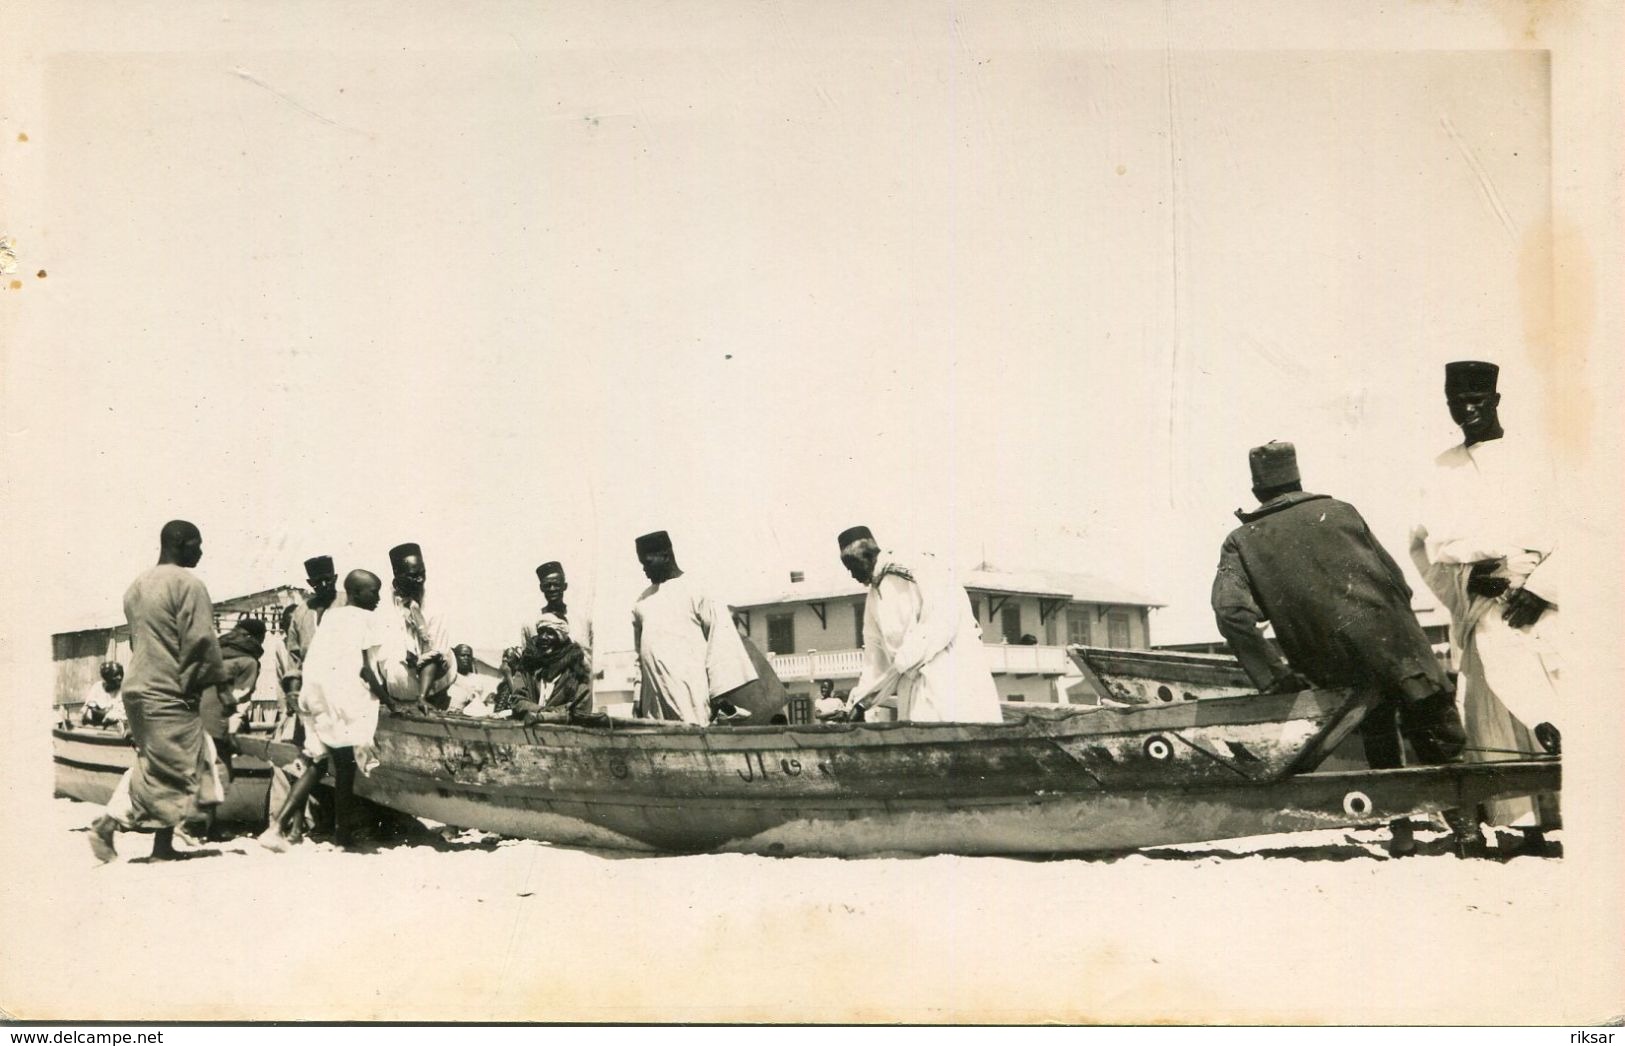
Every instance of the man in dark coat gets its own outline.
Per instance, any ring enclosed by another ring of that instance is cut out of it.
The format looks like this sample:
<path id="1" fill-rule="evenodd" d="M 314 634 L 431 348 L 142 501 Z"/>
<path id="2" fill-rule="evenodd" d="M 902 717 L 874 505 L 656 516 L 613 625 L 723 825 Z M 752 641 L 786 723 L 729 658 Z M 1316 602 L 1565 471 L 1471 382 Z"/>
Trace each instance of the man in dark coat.
<path id="1" fill-rule="evenodd" d="M 1411 609 L 1411 592 L 1400 570 L 1353 507 L 1328 496 L 1303 492 L 1293 445 L 1277 442 L 1253 449 L 1248 455 L 1258 509 L 1236 512 L 1243 525 L 1226 537 L 1211 593 L 1218 628 L 1254 684 L 1263 692 L 1288 692 L 1309 687 L 1360 686 L 1386 698 L 1368 711 L 1360 727 L 1368 761 L 1375 770 L 1403 766 L 1402 733 L 1427 765 L 1459 761 L 1466 741 L 1451 685 Z M 1414 850 L 1409 820 L 1394 821 L 1394 853 Z M 1263 621 L 1271 622 L 1287 664 L 1283 664 L 1259 630 Z"/>

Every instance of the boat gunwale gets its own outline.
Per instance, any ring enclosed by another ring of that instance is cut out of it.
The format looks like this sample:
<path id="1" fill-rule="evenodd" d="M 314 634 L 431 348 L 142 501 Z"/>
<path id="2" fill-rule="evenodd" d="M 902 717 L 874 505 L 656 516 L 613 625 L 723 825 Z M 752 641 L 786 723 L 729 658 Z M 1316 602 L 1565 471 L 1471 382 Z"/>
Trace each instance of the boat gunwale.
<path id="1" fill-rule="evenodd" d="M 464 742 L 550 746 L 580 742 L 575 747 L 636 747 L 723 751 L 793 748 L 853 748 L 1053 741 L 1118 733 L 1248 725 L 1336 716 L 1362 697 L 1360 689 L 1349 687 L 1282 694 L 1250 694 L 1163 705 L 1087 706 L 1074 715 L 1052 718 L 1032 716 L 1000 723 L 831 723 L 741 727 L 703 727 L 685 723 L 637 720 L 611 720 L 611 726 L 544 722 L 528 724 L 511 720 L 470 719 L 456 716 L 400 714 L 381 717 L 380 730 Z M 1103 717 L 1110 725 L 1099 730 Z"/>

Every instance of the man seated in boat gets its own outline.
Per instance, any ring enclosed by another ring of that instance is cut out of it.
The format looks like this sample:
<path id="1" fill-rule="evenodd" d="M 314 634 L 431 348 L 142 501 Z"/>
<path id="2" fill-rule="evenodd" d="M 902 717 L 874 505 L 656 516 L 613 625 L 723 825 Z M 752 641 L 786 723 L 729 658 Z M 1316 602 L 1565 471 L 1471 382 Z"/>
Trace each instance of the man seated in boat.
<path id="1" fill-rule="evenodd" d="M 451 648 L 458 675 L 447 691 L 448 699 L 447 712 L 469 715 L 469 708 L 476 709 L 473 714 L 477 717 L 480 709 L 488 705 L 491 692 L 495 689 L 496 680 L 476 672 L 473 650 L 468 644 L 459 644 Z"/>
<path id="2" fill-rule="evenodd" d="M 832 679 L 824 679 L 819 682 L 819 695 L 814 704 L 814 715 L 821 720 L 836 718 L 845 712 L 848 692 L 837 695 Z"/>
<path id="3" fill-rule="evenodd" d="M 592 711 L 592 675 L 583 649 L 571 636 L 563 620 L 544 614 L 533 627 L 525 630 L 524 642 L 505 657 L 508 704 L 515 718 L 532 722 L 545 719 L 567 720 Z"/>
<path id="4" fill-rule="evenodd" d="M 100 678 L 87 689 L 80 713 L 79 723 L 83 726 L 114 728 L 127 733 L 125 711 L 121 692 L 124 676 L 123 666 L 114 660 L 100 665 Z"/>
<path id="5" fill-rule="evenodd" d="M 880 548 L 867 527 L 857 526 L 838 535 L 841 560 L 853 577 L 868 587 L 863 628 L 864 660 L 861 676 L 849 696 L 848 709 L 855 715 L 895 692 L 899 721 L 964 722 L 1002 722 L 1002 715 L 995 685 L 986 663 L 980 628 L 971 614 L 967 593 L 947 567 L 929 555 L 905 556 Z"/>
<path id="6" fill-rule="evenodd" d="M 1258 509 L 1236 512 L 1242 524 L 1224 540 L 1210 600 L 1219 630 L 1250 679 L 1261 692 L 1287 692 L 1314 687 L 1357 686 L 1370 689 L 1381 701 L 1367 711 L 1361 727 L 1368 762 L 1375 770 L 1403 766 L 1401 733 L 1428 766 L 1459 761 L 1466 741 L 1452 686 L 1411 609 L 1411 592 L 1399 568 L 1352 505 L 1303 491 L 1293 444 L 1274 442 L 1250 450 L 1249 462 Z M 1410 821 L 1394 821 L 1394 853 L 1414 850 Z M 1285 664 L 1262 635 L 1261 624 L 1272 622 Z"/>
<path id="7" fill-rule="evenodd" d="M 380 653 L 383 676 L 391 708 L 425 713 L 432 708 L 444 711 L 450 702 L 447 691 L 457 677 L 444 622 L 426 609 L 426 568 L 420 547 L 414 543 L 405 543 L 390 549 L 389 556 L 392 568 L 392 607 L 384 614 L 392 632 Z"/>

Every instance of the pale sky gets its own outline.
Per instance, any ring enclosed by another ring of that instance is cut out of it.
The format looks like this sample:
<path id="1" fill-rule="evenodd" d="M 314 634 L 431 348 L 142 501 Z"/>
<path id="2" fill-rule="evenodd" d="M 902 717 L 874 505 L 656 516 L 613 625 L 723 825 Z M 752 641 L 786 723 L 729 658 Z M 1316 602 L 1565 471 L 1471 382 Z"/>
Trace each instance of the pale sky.
<path id="1" fill-rule="evenodd" d="M 667 528 L 686 567 L 726 598 L 760 575 L 837 573 L 833 534 L 864 521 L 887 543 L 1008 566 L 1092 571 L 1169 604 L 1152 619 L 1157 642 L 1212 637 L 1207 594 L 1219 544 L 1249 497 L 1245 450 L 1273 438 L 1297 442 L 1307 486 L 1354 502 L 1402 562 L 1416 473 L 1456 437 L 1442 404 L 1442 363 L 1465 356 L 1501 361 L 1508 429 L 1535 438 L 1548 407 L 1573 412 L 1582 383 L 1540 384 L 1525 326 L 1542 327 L 1551 207 L 1547 66 L 1542 52 L 1238 52 L 1033 46 L 956 22 L 873 40 L 786 35 L 761 46 L 660 47 L 656 29 L 582 42 L 543 26 L 508 52 L 365 47 L 62 53 L 45 62 L 38 122 L 7 122 L 1 147 L 31 206 L 0 210 L 22 259 L 7 358 L 7 469 L 40 525 L 13 582 L 30 594 L 30 653 L 56 628 L 119 620 L 122 590 L 154 558 L 159 525 L 180 515 L 204 529 L 202 575 L 216 598 L 298 580 L 307 554 L 387 573 L 387 547 L 411 539 L 425 546 L 432 595 L 462 640 L 501 645 L 535 607 L 534 564 L 566 560 L 580 600 L 591 594 L 604 648 L 626 647 L 639 576 L 632 537 Z"/>

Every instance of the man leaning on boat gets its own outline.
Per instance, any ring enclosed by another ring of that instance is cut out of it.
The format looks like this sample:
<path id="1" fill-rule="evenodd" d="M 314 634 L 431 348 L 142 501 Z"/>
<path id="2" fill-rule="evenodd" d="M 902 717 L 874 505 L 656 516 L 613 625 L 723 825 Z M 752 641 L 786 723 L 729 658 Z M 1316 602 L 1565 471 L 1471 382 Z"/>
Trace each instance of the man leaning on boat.
<path id="1" fill-rule="evenodd" d="M 1466 740 L 1451 685 L 1411 609 L 1411 592 L 1399 568 L 1352 505 L 1303 490 L 1293 444 L 1273 441 L 1248 452 L 1254 495 L 1260 503 L 1256 510 L 1236 512 L 1242 524 L 1225 539 L 1210 598 L 1218 628 L 1254 685 L 1266 693 L 1346 686 L 1368 687 L 1378 699 L 1362 719 L 1361 730 L 1368 763 L 1376 770 L 1403 766 L 1402 733 L 1425 765 L 1459 762 Z M 1415 849 L 1409 820 L 1393 821 L 1393 853 L 1408 853 Z M 1270 621 L 1287 663 L 1283 664 L 1259 629 Z M 1457 817 L 1450 824 L 1462 856 L 1469 837 Z"/>
<path id="2" fill-rule="evenodd" d="M 899 721 L 1000 723 L 1002 716 L 995 685 L 986 663 L 979 626 L 971 615 L 967 593 L 948 568 L 930 555 L 902 556 L 890 550 L 882 550 L 867 527 L 855 526 L 837 536 L 841 559 L 853 578 L 868 587 L 863 624 L 864 660 L 861 676 L 848 697 L 848 713 L 855 717 L 895 692 Z"/>

